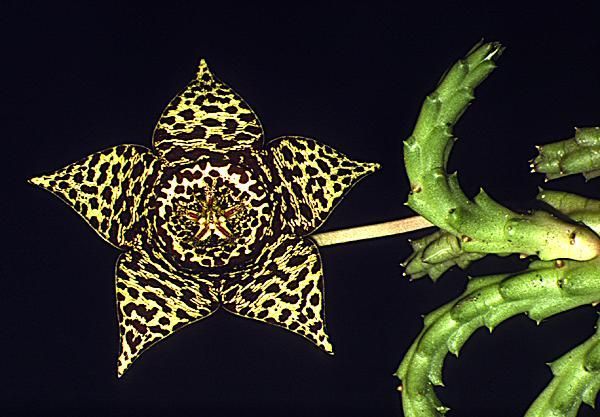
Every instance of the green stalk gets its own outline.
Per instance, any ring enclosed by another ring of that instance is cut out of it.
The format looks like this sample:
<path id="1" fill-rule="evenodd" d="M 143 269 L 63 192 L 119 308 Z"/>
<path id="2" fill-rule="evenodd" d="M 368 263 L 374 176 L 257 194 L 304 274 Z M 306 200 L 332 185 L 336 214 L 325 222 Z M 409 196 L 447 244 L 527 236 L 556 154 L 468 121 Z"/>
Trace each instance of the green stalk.
<path id="1" fill-rule="evenodd" d="M 411 186 L 408 205 L 432 223 L 460 238 L 464 252 L 491 253 L 518 253 L 537 256 L 544 260 L 563 258 L 582 260 L 594 259 L 600 252 L 600 241 L 596 235 L 584 226 L 565 222 L 545 212 L 526 214 L 515 213 L 492 200 L 483 190 L 472 200 L 466 197 L 459 186 L 456 173 L 447 175 L 446 165 L 454 140 L 452 132 L 453 127 L 474 97 L 474 89 L 496 68 L 495 60 L 501 53 L 503 49 L 499 43 L 488 43 L 477 47 L 462 60 L 455 64 L 443 78 L 435 91 L 426 98 L 411 137 L 404 142 L 405 165 Z"/>
<path id="2" fill-rule="evenodd" d="M 600 388 L 600 331 L 597 324 L 596 332 L 592 337 L 557 360 L 550 364 L 554 377 L 549 385 L 538 397 L 526 413 L 525 417 L 576 417 L 582 402 L 591 407 L 595 407 L 595 400 Z"/>
<path id="3" fill-rule="evenodd" d="M 491 331 L 504 320 L 521 313 L 525 313 L 538 323 L 542 320 L 553 315 L 580 306 L 600 301 L 600 275 L 596 273 L 600 267 L 600 257 L 589 262 L 563 261 L 550 262 L 534 261 L 526 271 L 514 275 L 504 274 L 475 278 L 470 281 L 464 294 L 460 297 L 426 316 L 424 320 L 424 329 L 408 351 L 396 373 L 397 377 L 402 380 L 402 398 L 405 417 L 440 417 L 448 410 L 439 400 L 434 391 L 434 386 L 441 386 L 443 363 L 448 352 L 458 355 L 461 348 L 475 330 L 485 326 Z"/>

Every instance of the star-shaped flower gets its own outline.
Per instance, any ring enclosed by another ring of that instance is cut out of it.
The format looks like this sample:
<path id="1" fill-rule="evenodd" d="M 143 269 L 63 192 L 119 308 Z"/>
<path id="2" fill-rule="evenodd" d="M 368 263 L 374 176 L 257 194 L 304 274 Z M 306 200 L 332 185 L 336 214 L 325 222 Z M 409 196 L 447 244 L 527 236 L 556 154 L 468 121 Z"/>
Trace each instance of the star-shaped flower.
<path id="1" fill-rule="evenodd" d="M 327 352 L 333 352 L 325 328 L 323 310 L 323 269 L 316 245 L 306 237 L 320 226 L 343 196 L 358 180 L 377 169 L 377 164 L 355 162 L 329 147 L 303 137 L 280 137 L 263 145 L 263 129 L 254 112 L 233 90 L 213 76 L 202 60 L 196 76 L 186 88 L 169 103 L 160 118 L 153 134 L 153 151 L 138 145 L 121 145 L 99 152 L 50 174 L 32 178 L 31 182 L 53 192 L 77 211 L 101 237 L 123 251 L 118 260 L 116 270 L 116 291 L 121 342 L 118 366 L 119 377 L 144 350 L 181 328 L 208 316 L 221 306 L 229 312 L 280 326 L 305 337 Z"/>

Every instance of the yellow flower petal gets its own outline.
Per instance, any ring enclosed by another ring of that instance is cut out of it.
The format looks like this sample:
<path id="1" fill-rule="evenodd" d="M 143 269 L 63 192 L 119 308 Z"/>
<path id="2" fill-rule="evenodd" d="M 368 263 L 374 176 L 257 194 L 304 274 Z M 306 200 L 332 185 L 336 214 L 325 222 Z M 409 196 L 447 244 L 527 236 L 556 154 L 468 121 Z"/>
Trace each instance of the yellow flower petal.
<path id="1" fill-rule="evenodd" d="M 332 353 L 332 347 L 325 329 L 324 310 L 323 271 L 318 250 L 313 242 L 298 237 L 282 236 L 276 241 L 267 246 L 255 263 L 244 270 L 223 275 L 222 304 L 225 309 L 235 314 L 283 327 L 306 338 L 328 353 Z"/>
<path id="2" fill-rule="evenodd" d="M 272 154 L 280 182 L 275 192 L 281 196 L 284 229 L 296 234 L 304 235 L 315 231 L 326 219 L 345 194 L 361 179 L 379 169 L 379 164 L 358 162 L 350 159 L 343 154 L 330 147 L 319 143 L 313 140 L 300 137 L 283 137 L 271 141 L 267 146 L 267 151 Z"/>
<path id="3" fill-rule="evenodd" d="M 232 89 L 214 77 L 207 67 L 206 62 L 202 59 L 196 76 L 185 89 L 170 102 L 163 112 L 154 131 L 153 144 L 159 155 L 171 162 L 184 162 L 195 161 L 208 152 L 225 152 L 253 148 L 258 149 L 262 146 L 263 136 L 262 126 L 251 108 Z"/>
<path id="4" fill-rule="evenodd" d="M 218 290 L 213 281 L 198 275 L 176 269 L 165 260 L 160 252 L 146 247 L 144 251 L 133 250 L 122 254 L 117 262 L 116 275 L 117 302 L 120 334 L 120 350 L 118 362 L 118 374 L 120 377 L 140 354 L 154 344 L 181 328 L 208 316 L 218 308 Z"/>
<path id="5" fill-rule="evenodd" d="M 31 178 L 30 182 L 43 188 L 58 196 L 81 215 L 100 236 L 115 246 L 120 248 L 133 246 L 140 231 L 140 220 L 146 216 L 148 211 L 147 202 L 148 193 L 155 181 L 158 171 L 158 160 L 147 148 L 136 145 L 120 145 L 91 155 L 81 160 L 49 174 Z"/>

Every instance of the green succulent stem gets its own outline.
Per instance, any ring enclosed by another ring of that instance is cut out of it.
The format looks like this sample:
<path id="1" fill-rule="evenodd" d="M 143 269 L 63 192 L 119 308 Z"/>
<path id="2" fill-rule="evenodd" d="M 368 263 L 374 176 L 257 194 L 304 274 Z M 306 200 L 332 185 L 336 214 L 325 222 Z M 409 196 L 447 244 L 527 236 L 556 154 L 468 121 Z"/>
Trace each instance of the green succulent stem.
<path id="1" fill-rule="evenodd" d="M 442 416 L 448 410 L 437 397 L 434 391 L 434 386 L 441 386 L 443 363 L 448 352 L 458 355 L 461 348 L 471 335 L 480 327 L 486 327 L 491 331 L 504 320 L 524 312 L 537 323 L 546 318 L 582 305 L 591 304 L 600 300 L 600 275 L 596 273 L 600 267 L 600 258 L 588 262 L 568 261 L 534 261 L 527 270 L 516 274 L 504 274 L 475 278 L 470 281 L 465 292 L 462 296 L 427 315 L 424 320 L 424 328 L 405 356 L 396 373 L 397 377 L 402 381 L 402 398 L 405 417 L 427 417 Z"/>
<path id="2" fill-rule="evenodd" d="M 531 406 L 524 417 L 576 417 L 582 402 L 594 408 L 596 397 L 600 388 L 600 331 L 597 324 L 595 334 L 582 344 L 567 353 L 549 365 L 554 376 L 550 383 Z"/>
<path id="3" fill-rule="evenodd" d="M 576 221 L 582 222 L 596 233 L 600 235 L 600 201 L 588 198 L 571 193 L 540 189 L 537 199 L 547 204 L 563 214 Z"/>
<path id="4" fill-rule="evenodd" d="M 413 252 L 409 258 L 402 264 L 405 268 L 405 275 L 409 275 L 411 279 L 417 279 L 428 275 L 434 282 L 447 270 L 456 265 L 465 270 L 473 261 L 483 258 L 487 254 L 472 252 L 465 252 L 462 248 L 462 243 L 461 239 L 454 235 L 443 230 L 439 230 L 420 239 L 411 241 Z"/>
<path id="5" fill-rule="evenodd" d="M 582 260 L 594 259 L 600 252 L 600 241 L 596 235 L 584 226 L 565 222 L 545 212 L 535 212 L 531 214 L 518 214 L 497 203 L 482 190 L 472 201 L 460 189 L 456 173 L 448 175 L 446 171 L 447 160 L 454 142 L 452 128 L 474 98 L 474 90 L 496 67 L 495 61 L 504 48 L 498 43 L 487 43 L 473 49 L 466 57 L 455 64 L 442 79 L 436 90 L 426 98 L 411 137 L 404 142 L 405 164 L 411 187 L 407 204 L 432 223 L 458 237 L 462 240 L 462 248 L 465 252 L 488 253 L 518 253 L 537 256 L 543 260 L 563 258 Z"/>
<path id="6" fill-rule="evenodd" d="M 534 160 L 531 166 L 534 172 L 545 173 L 547 179 L 553 179 L 569 175 L 581 173 L 588 180 L 600 176 L 600 127 L 590 127 L 586 128 L 576 128 L 574 138 L 552 143 L 538 147 L 539 154 Z"/>

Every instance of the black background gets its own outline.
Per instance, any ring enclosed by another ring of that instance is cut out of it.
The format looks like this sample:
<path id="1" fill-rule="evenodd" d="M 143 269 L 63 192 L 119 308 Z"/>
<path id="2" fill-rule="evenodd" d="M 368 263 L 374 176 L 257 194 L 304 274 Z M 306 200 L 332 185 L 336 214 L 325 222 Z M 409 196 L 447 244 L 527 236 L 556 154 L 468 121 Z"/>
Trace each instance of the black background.
<path id="1" fill-rule="evenodd" d="M 115 377 L 118 333 L 115 314 L 113 276 L 117 251 L 103 241 L 60 200 L 24 182 L 27 177 L 59 168 L 95 151 L 126 142 L 150 146 L 151 131 L 164 105 L 190 80 L 200 56 L 206 58 L 215 74 L 234 88 L 254 107 L 270 139 L 287 133 L 313 137 L 357 159 L 379 161 L 385 168 L 356 186 L 325 224 L 324 230 L 394 219 L 411 214 L 403 204 L 408 188 L 402 165 L 401 141 L 409 135 L 422 99 L 433 87 L 444 70 L 481 38 L 502 41 L 507 47 L 499 67 L 477 92 L 478 97 L 457 127 L 458 141 L 449 168 L 459 169 L 462 186 L 472 195 L 482 185 L 495 199 L 517 210 L 532 207 L 542 176 L 529 174 L 527 160 L 535 156 L 534 145 L 572 136 L 574 126 L 600 125 L 600 36 L 597 11 L 583 6 L 568 10 L 527 6 L 480 9 L 447 1 L 443 7 L 433 4 L 299 5 L 188 5 L 126 6 L 108 2 L 68 6 L 14 1 L 2 7 L 2 116 L 3 186 L 1 226 L 4 235 L 1 268 L 2 349 L 0 415 L 22 416 L 234 416 L 402 416 L 394 370 L 423 325 L 420 317 L 463 291 L 467 273 L 454 269 L 435 284 L 425 279 L 412 283 L 401 277 L 400 261 L 410 254 L 407 235 L 321 249 L 325 270 L 327 323 L 336 353 L 332 358 L 290 332 L 221 312 L 184 330 L 146 352 L 120 381 Z M 552 375 L 545 365 L 591 335 L 596 318 L 594 308 L 586 307 L 549 319 L 540 326 L 522 316 L 502 324 L 492 335 L 480 329 L 465 346 L 459 359 L 452 357 L 446 361 L 445 388 L 437 391 L 455 416 L 521 416 Z M 471 275 L 521 269 L 524 261 L 491 257 L 472 266 Z M 579 176 L 556 181 L 548 185 L 599 197 L 598 180 L 587 183 Z M 585 406 L 579 415 L 590 416 L 595 412 Z"/>

